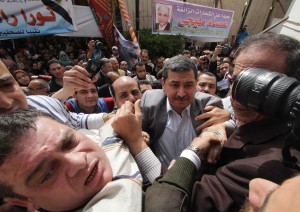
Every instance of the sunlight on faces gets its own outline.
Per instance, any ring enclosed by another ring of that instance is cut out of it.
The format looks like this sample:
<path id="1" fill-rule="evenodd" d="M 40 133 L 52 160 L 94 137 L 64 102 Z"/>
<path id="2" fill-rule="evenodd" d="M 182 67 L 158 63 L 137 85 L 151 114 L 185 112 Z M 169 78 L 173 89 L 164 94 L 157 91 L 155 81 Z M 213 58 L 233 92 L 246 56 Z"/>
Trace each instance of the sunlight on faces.
<path id="1" fill-rule="evenodd" d="M 179 114 L 188 106 L 189 106 L 194 99 L 195 98 L 196 88 L 196 83 L 195 76 L 193 70 L 191 70 L 187 72 L 180 73 L 173 71 L 168 71 L 168 77 L 166 80 L 162 79 L 162 82 L 163 90 L 167 96 L 171 106 L 172 106 L 173 110 L 174 110 Z"/>
<path id="2" fill-rule="evenodd" d="M 285 63 L 283 54 L 278 54 L 278 52 L 267 49 L 262 49 L 254 47 L 245 50 L 235 59 L 234 63 L 235 65 L 232 77 L 233 80 L 235 80 L 239 73 L 243 70 L 250 67 L 263 68 L 272 71 L 282 73 L 286 70 L 285 67 Z M 244 124 L 262 120 L 267 117 L 263 115 L 245 107 L 237 103 L 233 100 L 231 95 L 231 103 L 234 110 L 236 119 L 242 124 Z"/>
<path id="3" fill-rule="evenodd" d="M 7 68 L 1 60 L 0 61 L 0 113 L 6 113 L 11 111 L 15 111 L 21 109 L 25 109 L 28 107 L 24 92 L 22 90 L 18 84 L 10 73 Z"/>
<path id="4" fill-rule="evenodd" d="M 139 89 L 137 81 L 130 77 L 124 76 L 122 76 L 115 81 L 112 86 L 113 86 L 115 93 L 115 98 L 114 96 L 115 104 L 119 109 L 125 102 L 125 101 L 129 101 L 133 103 L 135 103 L 136 100 L 141 99 L 142 95 Z"/>
<path id="5" fill-rule="evenodd" d="M 81 206 L 87 202 L 105 186 L 112 178 L 112 170 L 108 159 L 102 149 L 93 141 L 88 138 L 84 135 L 68 127 L 57 122 L 44 117 L 39 117 L 36 122 L 36 130 L 32 129 L 25 136 L 21 136 L 19 144 L 15 150 L 13 156 L 9 157 L 1 167 L 0 178 L 6 183 L 13 186 L 14 192 L 29 198 L 22 202 L 23 206 L 28 206 L 32 208 L 41 208 L 52 211 L 60 211 L 71 210 Z"/>

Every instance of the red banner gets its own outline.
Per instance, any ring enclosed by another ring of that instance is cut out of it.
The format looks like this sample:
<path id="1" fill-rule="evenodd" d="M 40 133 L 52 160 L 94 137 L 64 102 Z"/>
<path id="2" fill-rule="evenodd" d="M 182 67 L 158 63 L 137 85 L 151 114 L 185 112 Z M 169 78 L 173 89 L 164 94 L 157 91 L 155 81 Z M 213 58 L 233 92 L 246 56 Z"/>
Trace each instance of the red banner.
<path id="1" fill-rule="evenodd" d="M 101 32 L 109 47 L 113 46 L 114 41 L 113 26 L 113 13 L 112 0 L 90 0 L 89 3 L 97 24 Z"/>

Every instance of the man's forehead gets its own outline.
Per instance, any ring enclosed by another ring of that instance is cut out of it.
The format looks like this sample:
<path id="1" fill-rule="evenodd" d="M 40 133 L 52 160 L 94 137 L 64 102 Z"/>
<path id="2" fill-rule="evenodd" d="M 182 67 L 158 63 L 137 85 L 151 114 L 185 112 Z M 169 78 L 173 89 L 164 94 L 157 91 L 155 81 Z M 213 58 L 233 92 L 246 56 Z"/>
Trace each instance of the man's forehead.
<path id="1" fill-rule="evenodd" d="M 53 63 L 49 65 L 51 66 L 49 67 L 56 66 L 60 66 L 60 64 L 58 63 Z"/>
<path id="2" fill-rule="evenodd" d="M 145 69 L 145 65 L 139 66 L 137 64 L 136 69 L 139 70 L 144 70 Z"/>
<path id="3" fill-rule="evenodd" d="M 197 81 L 216 81 L 216 78 L 212 76 L 206 75 L 201 75 L 200 77 L 199 75 L 199 80 Z"/>

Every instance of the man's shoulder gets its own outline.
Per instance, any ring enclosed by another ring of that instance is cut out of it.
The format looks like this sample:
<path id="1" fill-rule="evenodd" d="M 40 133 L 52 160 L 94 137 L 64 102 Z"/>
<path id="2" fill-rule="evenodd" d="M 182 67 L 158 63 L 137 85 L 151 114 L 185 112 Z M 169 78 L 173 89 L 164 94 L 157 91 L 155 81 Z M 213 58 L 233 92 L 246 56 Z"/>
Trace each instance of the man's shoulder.
<path id="1" fill-rule="evenodd" d="M 43 107 L 49 107 L 54 104 L 60 104 L 59 100 L 53 98 L 48 96 L 42 95 L 29 95 L 31 96 L 26 96 L 27 102 L 30 105 L 36 107 L 36 106 Z"/>
<path id="2" fill-rule="evenodd" d="M 214 96 L 213 95 L 202 92 L 196 92 L 195 94 L 195 98 L 199 99 L 206 98 L 220 99 L 221 101 L 221 98 Z"/>
<path id="3" fill-rule="evenodd" d="M 166 96 L 162 89 L 154 89 L 152 90 L 148 90 L 143 94 L 142 101 L 142 105 L 148 106 L 155 105 L 153 106 L 158 106 L 159 103 L 163 101 L 166 101 Z"/>
<path id="4" fill-rule="evenodd" d="M 196 101 L 202 101 L 200 102 L 207 101 L 220 102 L 222 106 L 222 99 L 220 97 L 205 93 L 201 92 L 197 92 L 196 91 L 195 96 Z"/>

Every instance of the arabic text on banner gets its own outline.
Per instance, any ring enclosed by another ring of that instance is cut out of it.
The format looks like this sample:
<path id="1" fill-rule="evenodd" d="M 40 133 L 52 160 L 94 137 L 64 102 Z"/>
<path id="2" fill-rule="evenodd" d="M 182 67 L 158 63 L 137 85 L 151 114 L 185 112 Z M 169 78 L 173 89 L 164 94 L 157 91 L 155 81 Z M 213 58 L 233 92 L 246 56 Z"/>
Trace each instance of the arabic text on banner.
<path id="1" fill-rule="evenodd" d="M 72 1 L 64 0 L 59 1 L 43 0 L 0 0 L 0 39 L 11 38 L 19 38 L 31 36 L 36 36 L 61 33 L 72 32 L 77 30 L 76 23 L 73 19 L 73 8 Z"/>
<path id="2" fill-rule="evenodd" d="M 153 16 L 152 21 L 152 34 L 167 34 L 191 36 L 200 37 L 211 37 L 226 38 L 231 27 L 232 21 L 234 15 L 234 11 L 225 10 L 209 7 L 182 2 L 169 0 L 153 0 L 152 11 Z M 168 8 L 169 13 L 168 27 L 163 30 L 158 28 L 158 11 L 157 13 L 159 7 L 163 7 Z"/>

